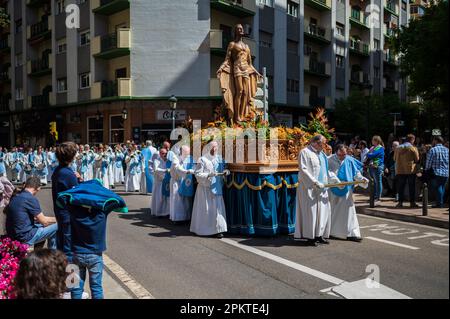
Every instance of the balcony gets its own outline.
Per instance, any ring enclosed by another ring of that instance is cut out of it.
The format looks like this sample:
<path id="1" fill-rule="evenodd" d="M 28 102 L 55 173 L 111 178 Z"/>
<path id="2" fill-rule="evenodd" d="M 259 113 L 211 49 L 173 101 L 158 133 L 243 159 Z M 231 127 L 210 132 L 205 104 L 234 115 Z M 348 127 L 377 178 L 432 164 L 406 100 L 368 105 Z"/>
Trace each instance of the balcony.
<path id="1" fill-rule="evenodd" d="M 394 66 L 398 66 L 398 57 L 394 54 L 388 51 L 384 51 L 383 58 L 384 62 L 385 62 Z"/>
<path id="2" fill-rule="evenodd" d="M 369 30 L 369 26 L 367 24 L 367 17 L 365 17 L 364 12 L 365 11 L 354 10 L 356 9 L 351 9 L 351 14 L 350 21 L 351 25 L 361 29 L 368 30 Z"/>
<path id="3" fill-rule="evenodd" d="M 395 36 L 395 29 L 393 28 L 389 28 L 387 25 L 383 24 L 383 34 L 387 37 L 389 38 Z"/>
<path id="4" fill-rule="evenodd" d="M 126 56 L 130 54 L 131 42 L 131 34 L 130 29 L 126 28 L 121 28 L 116 31 L 118 32 L 94 38 L 91 46 L 94 57 L 104 59 L 113 59 L 119 57 Z"/>
<path id="5" fill-rule="evenodd" d="M 26 3 L 27 6 L 37 8 L 42 6 L 46 4 L 50 5 L 50 1 L 48 0 L 27 0 Z"/>
<path id="6" fill-rule="evenodd" d="M 331 101 L 329 97 L 325 96 L 326 97 L 314 96 L 310 95 L 309 92 L 304 92 L 304 106 L 307 106 L 315 108 L 316 107 L 322 107 L 329 108 L 331 104 L 330 101 Z"/>
<path id="7" fill-rule="evenodd" d="M 314 24 L 310 24 L 310 23 L 306 21 L 305 23 L 304 30 L 305 37 L 306 37 L 316 42 L 327 44 L 331 43 L 330 34 L 329 29 L 326 29 Z"/>
<path id="8" fill-rule="evenodd" d="M 11 68 L 9 64 L 5 65 L 4 65 L 0 71 L 0 82 L 10 82 L 11 80 Z"/>
<path id="9" fill-rule="evenodd" d="M 385 91 L 392 92 L 398 92 L 398 81 L 393 81 L 386 78 L 383 78 L 383 88 Z"/>
<path id="10" fill-rule="evenodd" d="M 358 40 L 352 39 L 350 41 L 350 52 L 358 55 L 365 56 L 369 56 L 369 46 L 368 44 Z"/>
<path id="11" fill-rule="evenodd" d="M 313 75 L 328 77 L 331 75 L 331 67 L 330 63 L 321 62 L 314 59 L 311 59 L 310 56 L 305 55 L 304 58 L 304 72 Z"/>
<path id="12" fill-rule="evenodd" d="M 256 1 L 252 0 L 211 0 L 210 3 L 211 9 L 215 9 L 229 14 L 241 18 L 254 16 L 256 12 Z"/>
<path id="13" fill-rule="evenodd" d="M 11 48 L 11 39 L 9 34 L 5 37 L 0 39 L 0 52 L 9 52 Z"/>
<path id="14" fill-rule="evenodd" d="M 44 94 L 46 95 L 41 95 L 33 96 L 29 97 L 29 104 L 31 104 L 31 108 L 36 109 L 49 107 L 50 105 L 50 95 L 48 94 Z"/>
<path id="15" fill-rule="evenodd" d="M 385 2 L 385 6 L 384 8 L 387 12 L 396 16 L 398 16 L 398 9 L 394 2 L 392 1 L 387 1 Z"/>
<path id="16" fill-rule="evenodd" d="M 369 86 L 370 84 L 369 74 L 362 71 L 354 71 L 350 73 L 350 83 L 362 86 Z"/>
<path id="17" fill-rule="evenodd" d="M 91 7 L 93 12 L 97 14 L 104 15 L 108 16 L 127 9 L 130 7 L 130 1 L 128 0 L 91 0 Z"/>
<path id="18" fill-rule="evenodd" d="M 1 97 L 0 100 L 0 112 L 10 112 L 11 110 L 12 103 L 11 99 L 3 97 Z"/>
<path id="19" fill-rule="evenodd" d="M 331 0 L 305 0 L 305 4 L 312 8 L 317 9 L 315 10 L 322 11 L 331 10 Z"/>
<path id="20" fill-rule="evenodd" d="M 52 55 L 49 55 L 48 57 L 40 59 L 33 60 L 29 60 L 27 64 L 27 68 L 28 74 L 32 77 L 39 77 L 51 74 L 52 73 L 52 69 L 53 63 Z"/>
<path id="21" fill-rule="evenodd" d="M 104 98 L 115 98 L 128 97 L 132 96 L 131 91 L 131 78 L 119 78 L 114 81 L 109 80 L 105 80 L 100 82 L 95 82 L 91 89 L 91 98 L 92 100 Z"/>
<path id="22" fill-rule="evenodd" d="M 233 40 L 231 36 L 224 34 L 222 30 L 210 30 L 210 46 L 211 54 L 221 56 L 225 56 L 227 48 L 229 43 Z M 244 37 L 242 41 L 248 45 L 253 56 L 254 56 L 258 49 L 256 43 L 253 39 Z"/>
<path id="23" fill-rule="evenodd" d="M 50 16 L 45 16 L 47 17 L 43 17 L 42 21 L 27 27 L 27 39 L 34 43 L 37 43 L 51 38 L 51 29 L 52 17 Z"/>

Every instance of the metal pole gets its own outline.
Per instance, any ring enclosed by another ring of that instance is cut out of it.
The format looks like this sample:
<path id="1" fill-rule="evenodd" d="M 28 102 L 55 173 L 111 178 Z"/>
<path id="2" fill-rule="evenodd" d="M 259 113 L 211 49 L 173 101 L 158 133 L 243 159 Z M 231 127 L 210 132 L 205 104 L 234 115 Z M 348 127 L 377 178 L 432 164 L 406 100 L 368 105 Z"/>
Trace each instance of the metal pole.
<path id="1" fill-rule="evenodd" d="M 423 186 L 422 203 L 422 215 L 424 216 L 428 216 L 428 188 L 427 183 L 424 183 Z"/>
<path id="2" fill-rule="evenodd" d="M 396 125 L 397 127 L 396 123 L 397 125 L 396 120 L 396 114 L 394 114 L 394 139 L 396 136 Z"/>
<path id="3" fill-rule="evenodd" d="M 374 208 L 375 206 L 375 199 L 374 195 L 375 189 L 374 180 L 369 174 L 369 196 L 370 194 L 369 202 L 369 206 L 370 208 Z"/>
<path id="4" fill-rule="evenodd" d="M 175 112 L 176 111 L 172 110 L 172 130 L 175 130 Z"/>

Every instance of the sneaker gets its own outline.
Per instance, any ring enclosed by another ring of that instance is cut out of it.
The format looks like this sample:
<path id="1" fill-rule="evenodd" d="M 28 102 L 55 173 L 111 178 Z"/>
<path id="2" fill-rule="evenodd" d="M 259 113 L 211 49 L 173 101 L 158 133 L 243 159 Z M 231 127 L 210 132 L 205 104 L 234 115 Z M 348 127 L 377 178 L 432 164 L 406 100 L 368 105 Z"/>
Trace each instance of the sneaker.
<path id="1" fill-rule="evenodd" d="M 63 292 L 62 299 L 72 299 L 71 297 L 71 293 L 69 292 L 65 292 L 64 294 Z M 89 299 L 89 294 L 87 292 L 83 292 L 82 295 L 82 299 Z"/>

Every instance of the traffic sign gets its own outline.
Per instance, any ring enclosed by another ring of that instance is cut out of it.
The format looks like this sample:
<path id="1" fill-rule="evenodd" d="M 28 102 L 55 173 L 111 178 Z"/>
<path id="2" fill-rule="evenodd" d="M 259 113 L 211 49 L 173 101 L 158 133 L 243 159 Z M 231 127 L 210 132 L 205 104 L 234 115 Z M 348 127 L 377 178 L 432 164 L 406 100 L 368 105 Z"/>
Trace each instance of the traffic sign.
<path id="1" fill-rule="evenodd" d="M 441 136 L 441 130 L 439 129 L 433 129 L 432 132 L 432 136 Z"/>

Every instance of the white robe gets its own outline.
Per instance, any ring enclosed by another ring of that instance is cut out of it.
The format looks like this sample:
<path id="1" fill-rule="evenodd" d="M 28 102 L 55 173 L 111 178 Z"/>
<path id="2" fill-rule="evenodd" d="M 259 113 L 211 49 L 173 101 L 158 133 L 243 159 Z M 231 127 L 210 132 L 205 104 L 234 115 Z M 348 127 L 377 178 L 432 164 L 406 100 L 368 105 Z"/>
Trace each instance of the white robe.
<path id="1" fill-rule="evenodd" d="M 209 177 L 210 173 L 215 173 L 214 164 L 218 159 L 218 156 L 213 157 L 209 155 L 200 158 L 195 170 L 195 176 L 198 182 L 198 185 L 195 196 L 193 206 L 190 231 L 200 236 L 208 236 L 220 233 L 227 232 L 226 213 L 224 201 L 222 195 L 214 195 L 211 189 L 212 179 L 213 178 Z"/>
<path id="2" fill-rule="evenodd" d="M 9 152 L 6 154 L 5 161 L 7 173 L 7 176 L 10 181 L 15 182 L 19 180 L 20 173 L 20 169 L 19 172 L 16 171 L 14 165 L 16 161 L 14 158 L 15 157 L 13 152 Z M 16 159 L 20 161 L 20 154 L 16 152 Z"/>
<path id="3" fill-rule="evenodd" d="M 331 218 L 331 236 L 338 238 L 345 239 L 348 237 L 356 237 L 360 238 L 361 236 L 360 230 L 353 198 L 353 193 L 350 189 L 344 197 L 340 197 L 333 194 L 330 189 L 329 195 L 332 213 Z M 336 155 L 334 155 L 329 158 L 329 170 L 337 175 L 342 163 Z"/>
<path id="4" fill-rule="evenodd" d="M 330 234 L 331 218 L 331 210 L 328 193 L 327 189 L 321 190 L 317 189 L 313 184 L 318 181 L 320 170 L 320 160 L 319 155 L 310 145 L 301 151 L 299 155 L 299 173 L 298 177 L 299 183 L 297 191 L 296 222 L 294 238 L 314 239 L 318 237 L 328 238 Z M 329 174 L 325 178 L 325 185 L 330 177 Z"/>
<path id="5" fill-rule="evenodd" d="M 174 156 L 170 172 L 171 177 L 170 188 L 170 220 L 175 221 L 186 221 L 191 218 L 192 204 L 192 197 L 184 196 L 179 194 L 179 189 L 182 178 L 185 178 L 188 172 L 184 167 L 183 159 L 179 159 L 178 157 Z"/>
<path id="6" fill-rule="evenodd" d="M 113 171 L 114 179 L 114 183 L 124 183 L 125 180 L 124 175 L 123 166 L 121 161 L 119 165 L 115 160 L 112 165 L 113 165 Z M 122 155 L 122 153 L 119 153 L 119 155 Z M 114 157 L 117 158 L 117 155 Z"/>
<path id="7" fill-rule="evenodd" d="M 105 152 L 106 157 L 104 158 L 102 154 L 97 154 L 94 164 L 95 172 L 95 178 L 101 180 L 104 187 L 108 189 L 110 188 L 110 183 L 108 172 L 108 168 L 104 169 L 102 167 L 104 164 L 109 163 L 109 160 Z"/>
<path id="8" fill-rule="evenodd" d="M 126 157 L 127 168 L 125 178 L 125 191 L 128 192 L 134 192 L 139 191 L 139 193 L 141 189 L 142 169 L 141 167 L 141 171 L 136 173 L 134 175 L 131 170 L 131 163 L 136 164 L 134 163 L 139 163 L 139 159 L 135 153 L 134 153 L 129 156 Z M 133 158 L 130 156 L 134 154 Z"/>
<path id="9" fill-rule="evenodd" d="M 43 184 L 47 184 L 48 180 L 47 179 L 48 170 L 47 165 L 47 157 L 43 154 L 45 153 L 38 154 L 36 153 L 34 157 L 33 163 L 34 165 L 34 175 L 38 177 L 39 177 L 41 183 Z M 38 170 L 38 167 L 42 166 L 42 164 L 44 168 L 42 170 Z"/>
<path id="10" fill-rule="evenodd" d="M 107 175 L 108 173 L 109 184 L 110 186 L 114 186 L 114 171 L 113 167 L 114 165 L 115 153 L 112 152 L 112 151 L 105 153 L 107 154 L 109 159 L 108 170 Z"/>
<path id="11" fill-rule="evenodd" d="M 163 196 L 162 192 L 163 182 L 164 177 L 167 171 L 167 161 L 162 160 L 160 156 L 154 158 L 153 163 L 154 180 L 153 184 L 151 206 L 151 216 L 166 216 L 170 215 L 169 197 Z"/>

